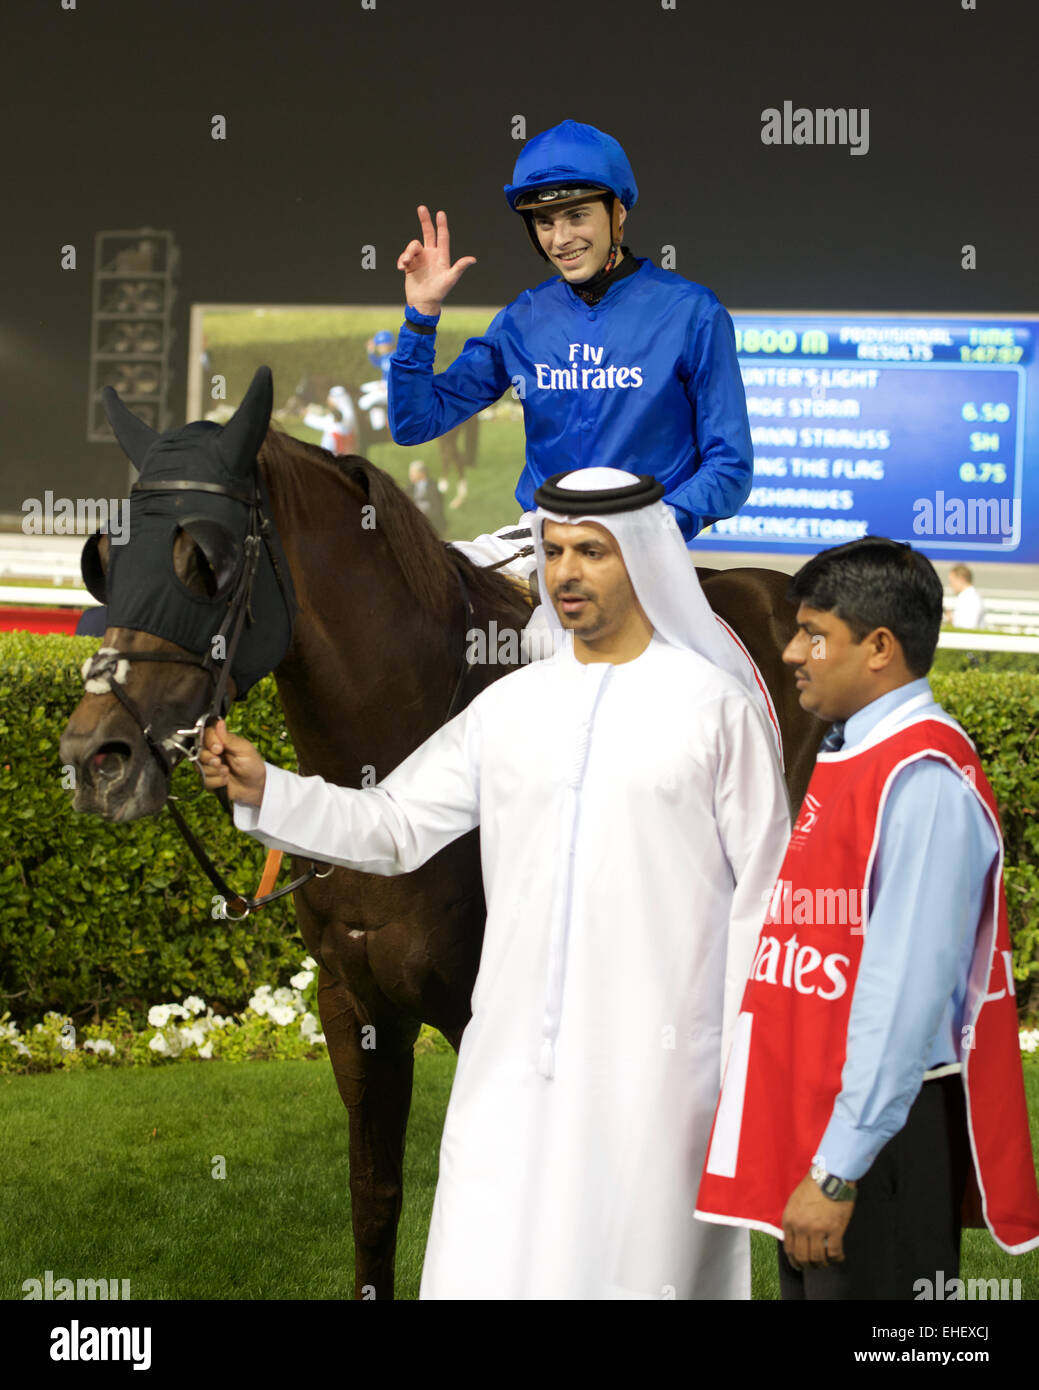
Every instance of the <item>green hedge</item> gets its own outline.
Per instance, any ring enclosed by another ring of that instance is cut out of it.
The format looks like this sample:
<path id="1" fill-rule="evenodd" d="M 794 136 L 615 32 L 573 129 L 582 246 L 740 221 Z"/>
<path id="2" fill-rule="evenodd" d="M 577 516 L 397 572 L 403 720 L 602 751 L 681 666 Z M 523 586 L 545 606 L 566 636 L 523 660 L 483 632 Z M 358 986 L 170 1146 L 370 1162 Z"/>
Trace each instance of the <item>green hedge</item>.
<path id="1" fill-rule="evenodd" d="M 51 1009 L 78 1022 L 98 1018 L 120 1005 L 141 1019 L 153 1003 L 199 994 L 220 1013 L 242 1008 L 257 986 L 296 971 L 302 950 L 291 905 L 279 901 L 240 923 L 213 918 L 214 891 L 166 814 L 126 824 L 112 824 L 72 810 L 72 792 L 64 787 L 58 740 L 82 693 L 80 665 L 98 646 L 97 639 L 4 633 L 0 634 L 0 787 L 6 812 L 0 823 L 0 1014 L 7 1008 L 15 1019 L 37 1019 Z M 214 796 L 204 792 L 193 766 L 177 768 L 174 789 L 186 818 L 229 882 L 240 891 L 254 893 L 266 854 L 262 847 L 235 829 Z M 232 715 L 233 726 L 258 743 L 272 763 L 295 766 L 273 681 L 267 678 Z"/>
<path id="2" fill-rule="evenodd" d="M 1005 842 L 1005 882 L 1011 937 L 1014 949 L 1019 1002 L 1027 1018 L 1039 1012 L 1039 752 L 1039 675 L 1016 672 L 989 673 L 979 670 L 930 676 L 935 697 L 973 739 L 997 800 Z"/>
<path id="3" fill-rule="evenodd" d="M 15 1018 L 37 1020 L 49 1009 L 78 1021 L 97 1019 L 122 1006 L 142 1020 L 150 1004 L 196 994 L 221 1013 L 241 1010 L 258 985 L 283 978 L 297 970 L 301 949 L 291 906 L 282 901 L 239 924 L 212 918 L 213 891 L 166 815 L 118 826 L 72 811 L 72 793 L 63 787 L 58 739 L 81 693 L 80 665 L 97 647 L 96 639 L 0 634 L 0 782 L 6 813 L 0 820 L 0 1008 Z M 1039 676 L 972 671 L 933 676 L 935 695 L 974 739 L 999 803 L 1006 841 L 1006 884 L 1021 1004 L 1028 1015 L 1039 1007 Z M 189 820 L 235 888 L 254 892 L 265 856 L 262 847 L 235 830 L 190 766 L 176 772 L 174 787 Z M 295 766 L 272 679 L 266 679 L 232 713 L 232 723 L 278 765 Z"/>
<path id="4" fill-rule="evenodd" d="M 974 652 L 960 649 L 940 648 L 936 653 L 932 671 L 935 675 L 966 671 L 975 671 L 988 673 L 1001 672 L 1015 672 L 1039 674 L 1039 653 L 988 651 Z"/>

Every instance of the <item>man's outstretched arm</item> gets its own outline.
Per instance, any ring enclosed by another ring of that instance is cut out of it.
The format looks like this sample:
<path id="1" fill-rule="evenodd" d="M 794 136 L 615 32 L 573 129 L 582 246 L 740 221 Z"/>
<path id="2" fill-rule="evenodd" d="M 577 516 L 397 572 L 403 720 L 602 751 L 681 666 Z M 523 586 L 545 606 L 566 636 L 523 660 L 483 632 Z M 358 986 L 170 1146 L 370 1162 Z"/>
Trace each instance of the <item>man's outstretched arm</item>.
<path id="1" fill-rule="evenodd" d="M 316 777 L 302 777 L 265 763 L 256 748 L 247 740 L 229 732 L 222 720 L 207 730 L 201 760 L 206 786 L 213 790 L 224 786 L 235 805 L 235 825 L 274 849 L 384 876 L 412 872 L 452 841 L 479 824 L 478 719 L 467 709 L 435 734 L 378 786 L 363 790 L 339 787 Z"/>

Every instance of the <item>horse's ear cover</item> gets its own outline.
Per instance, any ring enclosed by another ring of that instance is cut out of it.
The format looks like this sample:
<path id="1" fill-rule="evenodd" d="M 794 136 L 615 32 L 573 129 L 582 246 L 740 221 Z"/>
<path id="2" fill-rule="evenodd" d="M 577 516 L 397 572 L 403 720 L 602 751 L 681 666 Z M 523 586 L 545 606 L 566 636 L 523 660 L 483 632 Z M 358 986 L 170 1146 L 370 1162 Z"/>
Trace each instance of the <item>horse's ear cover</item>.
<path id="1" fill-rule="evenodd" d="M 109 626 L 148 632 L 198 655 L 206 655 L 226 613 L 229 584 L 241 565 L 250 516 L 250 506 L 229 496 L 197 491 L 131 490 L 129 535 L 121 541 L 110 536 L 107 574 L 102 576 L 95 536 L 87 540 L 82 557 L 84 580 L 95 597 L 107 596 Z M 121 446 L 140 471 L 140 482 L 191 481 L 216 483 L 245 496 L 259 495 L 286 596 L 278 585 L 266 547 L 262 545 L 251 605 L 254 620 L 243 627 L 232 670 L 238 698 L 279 664 L 288 648 L 296 607 L 287 561 L 280 543 L 256 458 L 268 430 L 274 389 L 269 367 L 260 367 L 233 418 L 223 427 L 205 420 L 159 434 L 137 419 L 110 387 L 103 394 L 105 410 Z M 191 592 L 177 581 L 171 560 L 178 529 L 188 531 L 217 582 L 213 595 Z"/>

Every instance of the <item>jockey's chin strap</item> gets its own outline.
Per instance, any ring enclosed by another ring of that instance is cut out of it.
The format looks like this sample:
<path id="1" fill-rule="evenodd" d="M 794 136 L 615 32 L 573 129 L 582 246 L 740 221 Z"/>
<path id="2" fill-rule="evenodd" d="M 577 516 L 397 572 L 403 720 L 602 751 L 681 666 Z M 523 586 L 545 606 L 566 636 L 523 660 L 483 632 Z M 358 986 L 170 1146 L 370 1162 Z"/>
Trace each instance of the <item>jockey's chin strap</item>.
<path id="1" fill-rule="evenodd" d="M 193 480 L 138 481 L 130 491 L 194 491 L 220 494 L 250 506 L 249 529 L 244 541 L 244 557 L 221 624 L 204 655 L 146 651 L 135 652 L 103 647 L 82 667 L 88 693 L 113 693 L 141 730 L 145 743 L 167 779 L 182 758 L 194 763 L 201 775 L 200 756 L 206 726 L 215 719 L 225 717 L 230 704 L 227 688 L 237 647 L 247 618 L 252 623 L 251 600 L 262 547 L 266 549 L 287 608 L 291 607 L 270 538 L 270 524 L 262 512 L 262 500 L 258 493 L 246 496 L 220 484 Z M 122 664 L 134 661 L 162 661 L 200 667 L 210 678 L 213 688 L 209 708 L 191 725 L 160 739 L 123 686 L 129 669 Z M 239 921 L 255 909 L 297 890 L 313 878 L 325 878 L 333 871 L 330 866 L 322 874 L 314 867 L 281 889 L 247 899 L 233 890 L 224 880 L 175 805 L 176 798 L 168 793 L 166 805 L 187 845 L 223 900 L 223 917 Z M 223 788 L 217 793 L 229 815 L 232 807 Z M 219 659 L 214 654 L 218 648 L 225 652 Z"/>

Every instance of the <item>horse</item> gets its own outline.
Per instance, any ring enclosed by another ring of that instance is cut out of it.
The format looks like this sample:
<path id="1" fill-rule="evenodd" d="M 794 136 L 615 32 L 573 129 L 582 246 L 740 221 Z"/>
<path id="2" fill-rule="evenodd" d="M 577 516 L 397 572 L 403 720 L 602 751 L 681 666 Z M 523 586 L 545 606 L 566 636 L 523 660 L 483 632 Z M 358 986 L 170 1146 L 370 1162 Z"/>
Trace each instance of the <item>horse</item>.
<path id="1" fill-rule="evenodd" d="M 75 809 L 114 821 L 159 813 L 167 799 L 170 767 L 196 743 L 207 719 L 272 668 L 301 772 L 355 788 L 387 773 L 478 692 L 510 669 L 507 663 L 466 665 L 466 636 L 496 620 L 499 633 L 522 628 L 530 611 L 513 583 L 446 546 L 390 477 L 361 457 L 338 458 L 269 427 L 272 389 L 269 369 L 260 368 L 236 414 L 224 428 L 202 421 L 158 436 L 109 392 L 105 401 L 117 438 L 141 472 L 131 496 L 131 539 L 114 554 L 105 536 L 91 537 L 84 549 L 83 573 L 97 594 L 107 589 L 110 622 L 97 661 L 109 660 L 108 680 L 90 680 L 61 738 L 61 760 L 77 768 Z M 485 912 L 477 834 L 474 830 L 411 874 L 388 878 L 341 869 L 308 878 L 294 899 L 303 942 L 319 966 L 319 1010 L 336 1084 L 349 1113 L 349 1156 L 356 1297 L 392 1297 L 405 1135 L 412 1088 L 413 1048 L 423 1021 L 437 1027 L 456 1051 L 466 1024 L 481 948 Z M 792 802 L 802 796 L 822 725 L 800 710 L 779 655 L 796 626 L 784 576 L 757 570 L 704 573 L 704 591 L 739 633 L 767 679 L 780 720 Z M 194 623 L 200 609 L 226 633 L 232 609 L 246 638 L 220 662 L 205 635 L 189 633 L 179 612 L 187 589 Z M 375 1026 L 378 1047 L 362 1047 L 368 1026 Z M 243 604 L 244 574 L 251 563 L 253 576 Z"/>

